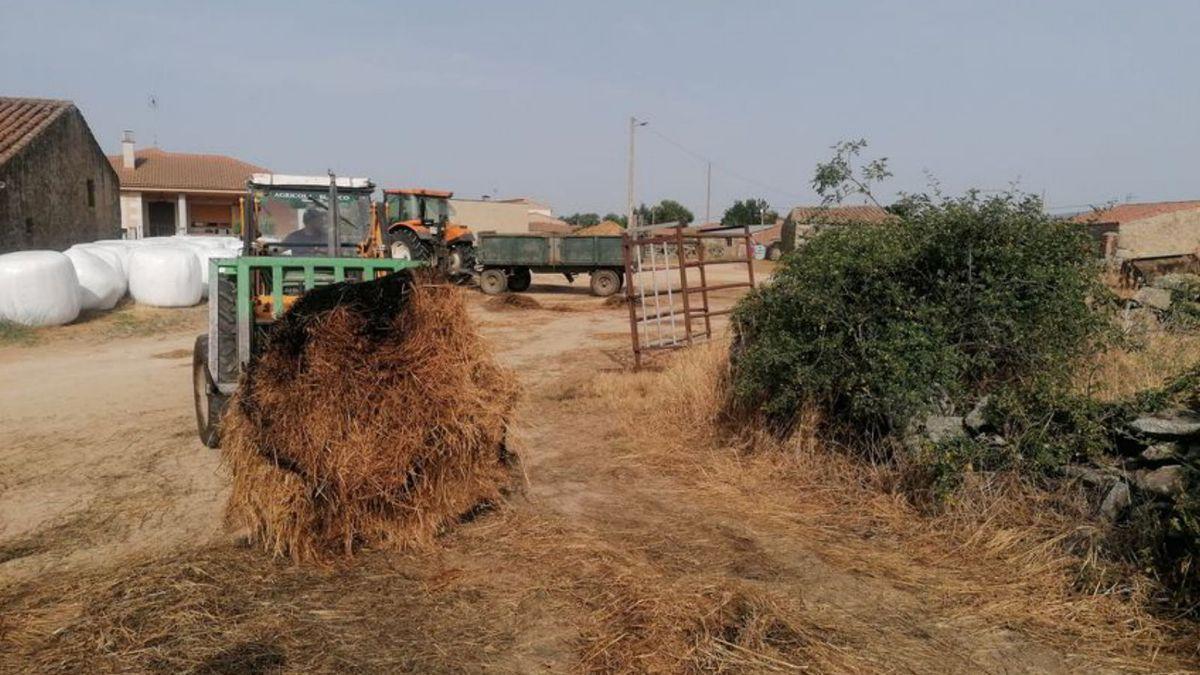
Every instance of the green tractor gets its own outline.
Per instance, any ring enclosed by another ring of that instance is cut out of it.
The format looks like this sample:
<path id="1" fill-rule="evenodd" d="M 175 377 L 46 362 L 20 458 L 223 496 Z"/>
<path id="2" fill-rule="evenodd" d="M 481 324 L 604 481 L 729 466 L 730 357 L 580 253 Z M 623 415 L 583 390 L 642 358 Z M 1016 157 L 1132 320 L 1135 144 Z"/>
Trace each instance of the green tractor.
<path id="1" fill-rule="evenodd" d="M 208 332 L 196 338 L 193 360 L 193 378 L 196 419 L 200 440 L 211 449 L 220 446 L 220 421 L 229 398 L 237 388 L 241 374 L 264 341 L 267 331 L 301 295 L 314 288 L 335 283 L 368 281 L 404 269 L 422 266 L 420 261 L 386 258 L 370 242 L 377 223 L 372 200 L 374 185 L 364 178 L 254 174 L 248 182 L 243 206 L 242 257 L 210 260 Z"/>

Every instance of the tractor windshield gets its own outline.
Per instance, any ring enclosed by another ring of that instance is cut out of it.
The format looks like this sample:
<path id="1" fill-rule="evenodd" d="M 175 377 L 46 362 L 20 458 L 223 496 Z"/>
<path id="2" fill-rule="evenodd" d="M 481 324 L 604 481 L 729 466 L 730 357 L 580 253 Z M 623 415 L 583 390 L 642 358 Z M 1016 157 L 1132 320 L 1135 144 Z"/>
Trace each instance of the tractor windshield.
<path id="1" fill-rule="evenodd" d="M 255 206 L 260 240 L 279 253 L 303 256 L 328 254 L 328 234 L 331 218 L 328 189 L 279 189 L 255 191 Z M 366 192 L 346 191 L 338 193 L 337 228 L 339 247 L 342 251 L 351 250 L 367 236 L 370 224 L 370 194 Z"/>
<path id="2" fill-rule="evenodd" d="M 447 198 L 439 197 L 392 193 L 387 195 L 386 201 L 387 207 L 387 217 L 389 222 L 412 221 L 419 221 L 423 223 L 438 223 L 450 219 L 450 208 Z"/>

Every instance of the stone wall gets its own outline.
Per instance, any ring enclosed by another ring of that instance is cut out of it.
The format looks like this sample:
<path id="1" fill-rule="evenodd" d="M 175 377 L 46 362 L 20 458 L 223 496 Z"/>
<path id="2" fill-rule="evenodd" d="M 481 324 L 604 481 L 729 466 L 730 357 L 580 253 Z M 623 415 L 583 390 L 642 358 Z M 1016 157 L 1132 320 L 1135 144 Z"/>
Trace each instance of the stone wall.
<path id="1" fill-rule="evenodd" d="M 5 184 L 0 190 L 0 253 L 31 249 L 64 249 L 76 243 L 120 236 L 120 214 L 118 178 L 78 110 L 72 107 L 61 115 L 17 154 L 0 168 L 0 180 Z"/>

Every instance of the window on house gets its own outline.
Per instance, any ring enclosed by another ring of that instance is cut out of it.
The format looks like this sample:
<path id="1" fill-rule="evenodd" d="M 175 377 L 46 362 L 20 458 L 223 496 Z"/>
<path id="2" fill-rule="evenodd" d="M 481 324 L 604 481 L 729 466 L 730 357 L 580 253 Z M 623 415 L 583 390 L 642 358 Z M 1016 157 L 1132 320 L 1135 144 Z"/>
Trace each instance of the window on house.
<path id="1" fill-rule="evenodd" d="M 95 208 L 95 182 L 91 179 L 87 179 L 86 183 L 87 191 L 87 201 L 89 208 Z"/>

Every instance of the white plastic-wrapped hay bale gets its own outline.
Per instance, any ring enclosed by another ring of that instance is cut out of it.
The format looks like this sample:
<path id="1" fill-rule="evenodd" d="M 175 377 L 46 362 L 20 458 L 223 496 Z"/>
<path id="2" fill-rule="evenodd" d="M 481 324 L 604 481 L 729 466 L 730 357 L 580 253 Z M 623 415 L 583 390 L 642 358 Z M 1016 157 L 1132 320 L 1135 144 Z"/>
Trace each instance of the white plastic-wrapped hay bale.
<path id="1" fill-rule="evenodd" d="M 113 247 L 95 245 L 90 243 L 74 245 L 65 252 L 70 257 L 72 251 L 84 251 L 97 257 L 110 265 L 114 270 L 120 274 L 122 286 L 127 288 L 127 284 L 128 278 L 124 259 L 117 249 Z"/>
<path id="2" fill-rule="evenodd" d="M 129 260 L 136 245 L 136 241 L 116 240 L 100 240 L 81 245 L 91 250 L 99 250 L 107 254 L 114 256 L 118 259 L 121 271 L 127 282 L 129 273 Z"/>
<path id="3" fill-rule="evenodd" d="M 202 286 L 202 296 L 207 297 L 208 295 L 210 271 L 212 259 L 218 259 L 233 258 L 237 257 L 237 253 L 224 248 L 206 248 L 195 250 L 200 266 Z"/>
<path id="4" fill-rule="evenodd" d="M 0 255 L 0 319 L 30 326 L 46 326 L 66 324 L 76 319 L 80 311 L 80 292 L 75 270 L 70 258 L 56 251 L 22 251 Z"/>
<path id="5" fill-rule="evenodd" d="M 130 257 L 129 291 L 134 300 L 140 304 L 163 307 L 183 307 L 195 305 L 202 299 L 202 287 L 199 260 L 194 252 L 184 247 L 164 245 L 138 247 Z"/>
<path id="6" fill-rule="evenodd" d="M 81 247 L 73 247 L 65 252 L 74 267 L 79 286 L 80 308 L 84 310 L 111 310 L 126 292 L 126 282 L 123 274 L 98 254 Z"/>

